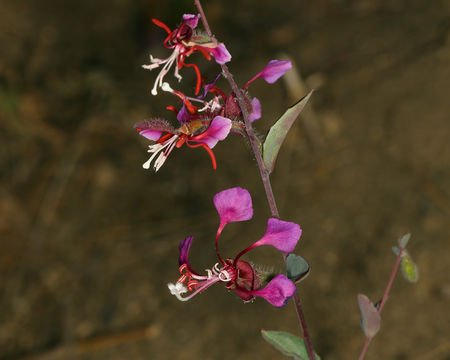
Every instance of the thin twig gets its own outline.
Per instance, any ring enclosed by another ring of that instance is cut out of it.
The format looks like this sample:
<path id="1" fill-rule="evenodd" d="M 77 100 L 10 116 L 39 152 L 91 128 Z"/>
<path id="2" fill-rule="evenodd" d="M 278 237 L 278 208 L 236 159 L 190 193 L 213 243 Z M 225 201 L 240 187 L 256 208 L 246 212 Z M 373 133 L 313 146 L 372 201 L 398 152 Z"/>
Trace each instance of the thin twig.
<path id="1" fill-rule="evenodd" d="M 378 313 L 381 315 L 382 310 L 386 302 L 394 280 L 400 264 L 401 258 L 403 252 L 403 248 L 401 247 L 400 246 L 399 251 L 395 264 L 390 276 L 388 283 L 384 292 L 382 299 L 378 308 Z M 371 336 L 367 336 L 362 350 L 359 356 L 359 360 L 363 360 L 366 354 L 369 345 L 373 337 Z"/>
<path id="2" fill-rule="evenodd" d="M 225 64 L 220 65 L 224 76 L 229 83 L 238 101 L 238 103 L 244 119 L 245 129 L 251 145 L 252 151 L 256 159 L 270 209 L 272 216 L 279 218 L 279 213 L 277 207 L 275 198 L 272 189 L 269 174 L 264 165 L 262 155 L 259 148 L 257 139 L 251 124 L 243 92 L 237 85 L 232 75 Z M 298 293 L 296 293 L 293 298 L 296 310 L 303 333 L 310 360 L 315 360 L 314 352 L 307 327 L 305 317 L 303 313 Z M 208 35 L 213 39 L 215 39 L 211 31 L 202 7 L 200 0 L 194 0 L 201 17 L 205 29 Z M 283 258 L 286 262 L 286 257 Z"/>

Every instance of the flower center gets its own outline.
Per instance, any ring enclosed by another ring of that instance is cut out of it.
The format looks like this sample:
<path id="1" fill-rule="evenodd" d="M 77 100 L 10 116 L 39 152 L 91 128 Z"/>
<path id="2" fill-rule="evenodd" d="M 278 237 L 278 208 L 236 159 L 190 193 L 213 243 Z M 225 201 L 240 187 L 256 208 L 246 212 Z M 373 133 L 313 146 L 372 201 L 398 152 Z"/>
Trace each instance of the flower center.
<path id="1" fill-rule="evenodd" d="M 183 41 L 188 42 L 192 36 L 193 32 L 193 30 L 190 26 L 185 23 L 183 23 L 179 28 L 173 31 L 168 40 L 167 43 L 168 46 L 173 46 L 182 43 Z"/>

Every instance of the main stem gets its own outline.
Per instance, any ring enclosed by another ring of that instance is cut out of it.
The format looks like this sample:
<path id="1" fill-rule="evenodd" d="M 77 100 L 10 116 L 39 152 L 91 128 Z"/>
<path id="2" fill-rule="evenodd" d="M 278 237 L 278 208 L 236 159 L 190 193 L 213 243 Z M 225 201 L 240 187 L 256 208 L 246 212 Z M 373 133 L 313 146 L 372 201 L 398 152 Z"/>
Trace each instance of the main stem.
<path id="1" fill-rule="evenodd" d="M 238 101 L 238 104 L 242 113 L 246 132 L 251 145 L 252 151 L 256 159 L 259 170 L 272 216 L 278 218 L 279 218 L 279 213 L 277 207 L 270 180 L 269 173 L 266 169 L 263 160 L 258 141 L 255 134 L 250 121 L 245 99 L 244 95 L 241 89 L 238 87 L 226 65 L 222 64 L 221 66 L 223 74 L 229 83 Z M 309 359 L 314 360 L 315 358 L 314 351 L 307 327 L 306 321 L 297 292 L 293 298 L 295 307 L 303 333 L 304 339 L 307 347 Z M 201 5 L 200 0 L 194 0 L 201 17 L 205 29 L 208 35 L 212 38 L 214 38 Z M 286 263 L 286 256 L 284 256 L 284 260 Z"/>

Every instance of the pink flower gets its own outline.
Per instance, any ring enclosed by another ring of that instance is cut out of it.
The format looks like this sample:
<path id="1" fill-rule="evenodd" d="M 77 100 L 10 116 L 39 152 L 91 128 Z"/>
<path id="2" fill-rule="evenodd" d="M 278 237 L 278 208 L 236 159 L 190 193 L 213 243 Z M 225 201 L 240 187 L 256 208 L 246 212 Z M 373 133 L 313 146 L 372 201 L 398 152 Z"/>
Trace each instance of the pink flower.
<path id="1" fill-rule="evenodd" d="M 149 169 L 152 163 L 155 171 L 158 171 L 165 162 L 174 148 L 179 148 L 184 144 L 191 148 L 202 147 L 207 151 L 211 158 L 214 170 L 217 166 L 215 157 L 211 149 L 216 145 L 219 140 L 224 140 L 229 134 L 231 127 L 231 120 L 221 116 L 216 116 L 211 120 L 203 120 L 199 119 L 190 121 L 183 124 L 177 129 L 173 128 L 168 122 L 162 119 L 152 119 L 143 121 L 136 124 L 135 127 L 139 134 L 151 140 L 156 141 L 156 143 L 149 146 L 148 152 L 152 154 L 148 161 L 142 165 L 144 169 Z"/>
<path id="2" fill-rule="evenodd" d="M 220 221 L 216 237 L 216 251 L 219 261 L 210 269 L 206 270 L 206 275 L 201 275 L 193 270 L 188 259 L 189 252 L 193 239 L 192 235 L 186 238 L 179 244 L 179 268 L 181 276 L 175 284 L 168 284 L 171 293 L 182 301 L 186 301 L 205 290 L 210 286 L 219 282 L 224 283 L 227 289 L 235 291 L 239 297 L 245 301 L 251 301 L 255 296 L 263 298 L 276 307 L 283 307 L 296 292 L 296 285 L 283 274 L 268 274 L 256 268 L 249 263 L 240 259 L 246 252 L 263 245 L 269 245 L 284 253 L 288 253 L 293 251 L 301 235 L 301 230 L 299 225 L 274 218 L 269 218 L 265 235 L 253 244 L 240 252 L 233 258 L 223 259 L 218 250 L 218 239 L 224 227 L 229 223 L 250 220 L 253 215 L 252 200 L 247 190 L 237 187 L 219 192 L 214 198 L 214 203 L 220 217 Z M 262 284 L 270 278 L 265 286 Z"/>
<path id="3" fill-rule="evenodd" d="M 146 69 L 152 70 L 161 66 L 162 68 L 156 79 L 151 93 L 156 96 L 158 87 L 164 89 L 163 85 L 168 83 L 164 82 L 164 78 L 171 68 L 175 63 L 174 75 L 180 82 L 182 78 L 178 71 L 183 67 L 192 67 L 196 73 L 197 79 L 195 94 L 199 93 L 201 82 L 201 76 L 199 68 L 194 64 L 185 62 L 186 58 L 196 51 L 200 51 L 208 61 L 213 56 L 218 64 L 223 64 L 231 60 L 231 56 L 223 43 L 220 43 L 206 35 L 200 33 L 195 30 L 197 26 L 200 15 L 184 14 L 183 21 L 179 27 L 172 31 L 167 25 L 156 19 L 151 19 L 155 24 L 165 30 L 169 34 L 164 41 L 164 46 L 169 49 L 173 49 L 172 53 L 167 59 L 158 59 L 150 55 L 150 65 L 142 65 Z"/>

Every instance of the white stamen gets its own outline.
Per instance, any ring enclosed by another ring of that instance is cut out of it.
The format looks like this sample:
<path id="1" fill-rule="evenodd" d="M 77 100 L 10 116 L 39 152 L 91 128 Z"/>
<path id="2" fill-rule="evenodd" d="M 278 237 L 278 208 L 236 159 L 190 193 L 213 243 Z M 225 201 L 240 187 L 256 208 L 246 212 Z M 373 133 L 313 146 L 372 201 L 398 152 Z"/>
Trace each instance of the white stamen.
<path id="1" fill-rule="evenodd" d="M 180 53 L 180 48 L 181 47 L 177 46 L 169 57 L 165 59 L 154 58 L 151 54 L 150 59 L 151 64 L 147 65 L 141 65 L 145 69 L 152 70 L 164 64 L 161 70 L 156 79 L 153 87 L 151 91 L 152 95 L 157 95 L 157 88 L 162 88 L 163 84 L 163 80 L 165 76 L 173 65 L 174 63 L 176 64 L 175 68 L 174 75 L 180 82 L 183 77 L 179 74 L 178 63 L 178 57 Z M 167 90 L 162 89 L 166 92 Z"/>
<path id="2" fill-rule="evenodd" d="M 222 270 L 218 275 L 219 279 L 224 282 L 227 282 L 231 280 L 231 277 L 227 270 Z"/>
<path id="3" fill-rule="evenodd" d="M 156 160 L 155 159 L 154 165 L 154 169 L 156 173 L 162 166 L 166 160 L 167 158 L 163 152 L 162 151 Z"/>
<path id="4" fill-rule="evenodd" d="M 173 93 L 174 90 L 170 87 L 169 83 L 165 82 L 163 82 L 161 86 L 161 89 L 164 91 Z"/>
<path id="5" fill-rule="evenodd" d="M 153 165 L 155 172 L 159 170 L 166 160 L 168 156 L 175 146 L 179 137 L 178 135 L 174 135 L 163 143 L 157 143 L 149 146 L 148 152 L 152 154 L 149 160 L 148 160 L 142 165 L 144 169 L 149 169 L 153 160 L 159 154 L 155 161 Z M 164 151 L 162 150 L 167 149 Z"/>
<path id="6" fill-rule="evenodd" d="M 175 285 L 171 283 L 168 284 L 168 287 L 171 293 L 171 294 L 176 296 L 178 300 L 182 301 L 186 301 L 189 299 L 187 298 L 183 298 L 181 295 L 187 292 L 188 290 L 184 284 L 177 282 Z"/>
<path id="7" fill-rule="evenodd" d="M 212 113 L 213 112 L 216 110 L 218 110 L 223 107 L 220 104 L 219 99 L 218 97 L 214 97 L 213 99 L 206 103 L 204 107 L 196 111 L 201 112 L 206 111 L 210 109 Z"/>
<path id="8" fill-rule="evenodd" d="M 213 267 L 213 273 L 216 275 L 220 273 L 219 264 L 220 263 L 216 263 Z"/>
<path id="9" fill-rule="evenodd" d="M 209 269 L 205 269 L 205 270 L 207 273 L 207 279 L 210 280 L 213 276 L 213 272 Z"/>

